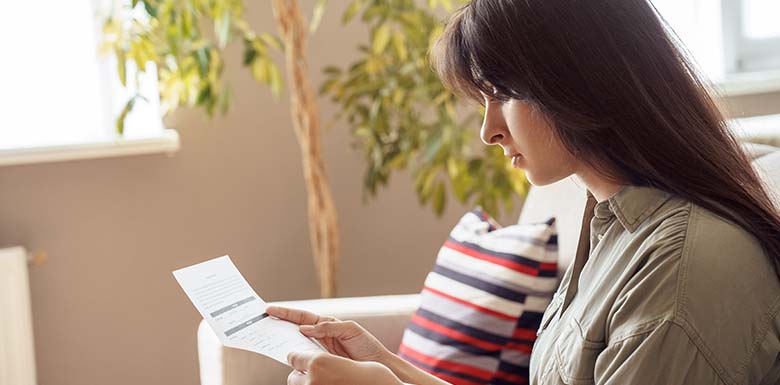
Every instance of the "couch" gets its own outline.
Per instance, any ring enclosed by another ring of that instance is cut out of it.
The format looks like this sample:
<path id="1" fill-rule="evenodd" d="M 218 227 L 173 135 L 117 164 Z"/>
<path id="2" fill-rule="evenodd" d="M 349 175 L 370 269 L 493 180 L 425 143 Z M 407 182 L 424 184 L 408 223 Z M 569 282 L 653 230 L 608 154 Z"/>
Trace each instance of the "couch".
<path id="1" fill-rule="evenodd" d="M 392 351 L 396 351 L 401 341 L 403 332 L 419 301 L 419 294 L 382 296 L 277 302 L 276 305 L 304 309 L 320 314 L 330 315 L 343 320 L 355 320 L 376 336 Z M 201 322 L 198 332 L 198 348 L 201 385 L 283 385 L 290 371 L 289 367 L 250 352 L 223 347 L 206 322 Z M 585 202 L 584 186 L 572 177 L 548 186 L 532 188 L 525 200 L 519 222 L 524 223 L 546 220 L 551 215 L 556 216 L 559 235 L 560 273 L 568 266 L 574 256 L 576 243 L 579 237 L 579 226 Z M 745 144 L 745 148 L 752 158 L 754 166 L 776 198 L 780 189 L 780 149 L 761 144 Z"/>

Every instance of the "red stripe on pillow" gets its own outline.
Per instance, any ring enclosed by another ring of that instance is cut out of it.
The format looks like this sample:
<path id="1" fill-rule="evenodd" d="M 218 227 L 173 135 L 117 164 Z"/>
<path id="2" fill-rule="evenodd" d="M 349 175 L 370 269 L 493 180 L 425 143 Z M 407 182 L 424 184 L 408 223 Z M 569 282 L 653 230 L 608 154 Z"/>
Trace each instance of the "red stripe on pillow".
<path id="1" fill-rule="evenodd" d="M 443 373 L 439 372 L 428 372 L 443 380 L 451 384 L 456 385 L 485 385 L 485 383 L 472 381 Z"/>
<path id="2" fill-rule="evenodd" d="M 430 368 L 417 366 L 420 369 L 436 377 L 445 381 L 450 384 L 455 385 L 485 385 L 488 381 L 482 382 L 478 382 L 467 379 L 462 378 L 444 373 L 432 370 Z"/>
<path id="3" fill-rule="evenodd" d="M 495 373 L 495 378 L 499 378 L 511 383 L 519 385 L 528 383 L 528 379 L 525 375 L 521 375 L 513 373 L 508 373 L 500 370 Z"/>
<path id="4" fill-rule="evenodd" d="M 506 349 L 509 349 L 519 351 L 530 354 L 532 350 L 532 346 L 530 346 L 527 344 L 511 342 L 510 342 L 506 344 Z"/>
<path id="5" fill-rule="evenodd" d="M 558 265 L 557 263 L 540 263 L 539 268 L 539 270 L 546 271 L 557 271 Z"/>
<path id="6" fill-rule="evenodd" d="M 470 336 L 458 331 L 439 324 L 424 318 L 416 314 L 412 316 L 411 321 L 417 325 L 435 332 L 468 344 L 490 351 L 497 351 L 501 349 L 502 345 L 492 343 Z"/>
<path id="7" fill-rule="evenodd" d="M 534 330 L 523 328 L 516 328 L 512 336 L 512 338 L 518 339 L 531 340 L 532 341 L 536 339 L 536 331 Z"/>
<path id="8" fill-rule="evenodd" d="M 491 309 L 485 308 L 450 295 L 427 286 L 424 286 L 423 290 L 452 301 L 477 310 L 482 313 L 488 314 L 497 318 L 508 320 L 516 320 L 518 316 L 514 316 L 507 314 L 498 312 Z"/>
<path id="9" fill-rule="evenodd" d="M 514 262 L 501 258 L 483 253 L 481 253 L 466 246 L 447 240 L 442 246 L 470 256 L 474 258 L 486 261 L 503 266 L 515 271 L 533 276 L 539 276 L 539 270 L 531 267 Z"/>
<path id="10" fill-rule="evenodd" d="M 451 361 L 439 359 L 431 356 L 426 355 L 405 345 L 401 345 L 398 352 L 408 356 L 427 365 L 444 369 L 444 370 L 466 374 L 470 376 L 482 379 L 489 380 L 493 377 L 493 372 L 478 368 L 468 365 Z"/>

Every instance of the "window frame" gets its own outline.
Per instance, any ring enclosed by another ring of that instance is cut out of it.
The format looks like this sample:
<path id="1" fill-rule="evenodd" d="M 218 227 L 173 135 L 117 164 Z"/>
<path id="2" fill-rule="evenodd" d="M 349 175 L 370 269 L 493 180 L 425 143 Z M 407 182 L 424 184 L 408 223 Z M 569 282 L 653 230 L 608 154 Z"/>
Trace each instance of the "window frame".
<path id="1" fill-rule="evenodd" d="M 726 75 L 775 70 L 780 69 L 780 36 L 756 39 L 747 37 L 743 27 L 743 16 L 747 0 L 721 0 L 722 16 L 723 47 Z"/>

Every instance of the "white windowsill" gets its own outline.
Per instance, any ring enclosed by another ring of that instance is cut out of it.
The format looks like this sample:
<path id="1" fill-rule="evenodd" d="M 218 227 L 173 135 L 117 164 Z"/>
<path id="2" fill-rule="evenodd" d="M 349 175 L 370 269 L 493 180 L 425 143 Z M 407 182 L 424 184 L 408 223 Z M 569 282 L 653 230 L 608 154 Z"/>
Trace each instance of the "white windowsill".
<path id="1" fill-rule="evenodd" d="M 138 138 L 123 138 L 83 143 L 45 146 L 25 148 L 0 149 L 0 166 L 56 162 L 76 160 L 155 154 L 166 154 L 171 155 L 179 150 L 180 142 L 178 133 L 172 129 L 165 129 L 158 136 Z"/>
<path id="2" fill-rule="evenodd" d="M 776 138 L 780 137 L 780 114 L 776 114 L 774 115 L 767 115 L 733 119 L 729 123 L 733 131 L 738 137 L 747 139 L 754 138 Z"/>
<path id="3" fill-rule="evenodd" d="M 714 81 L 714 87 L 722 96 L 740 96 L 767 93 L 780 91 L 780 70 L 767 71 L 744 73 L 727 75 L 725 79 L 718 80 Z"/>

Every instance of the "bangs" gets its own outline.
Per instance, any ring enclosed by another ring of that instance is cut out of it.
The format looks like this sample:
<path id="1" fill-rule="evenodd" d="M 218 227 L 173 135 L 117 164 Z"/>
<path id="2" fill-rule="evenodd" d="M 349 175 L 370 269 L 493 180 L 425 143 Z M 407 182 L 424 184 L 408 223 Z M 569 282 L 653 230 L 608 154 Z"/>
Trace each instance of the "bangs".
<path id="1" fill-rule="evenodd" d="M 487 40 L 485 33 L 475 21 L 474 8 L 471 3 L 457 10 L 448 21 L 443 33 L 433 45 L 430 55 L 432 67 L 446 87 L 456 94 L 466 96 L 482 104 L 486 95 L 502 100 L 513 98 L 521 98 L 518 92 L 506 86 L 505 82 L 499 79 L 508 79 L 501 74 L 508 71 L 500 71 L 500 63 L 490 59 L 498 56 L 489 53 L 491 45 Z"/>

